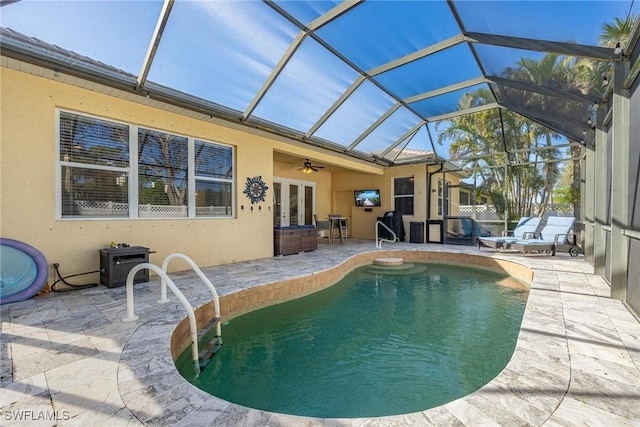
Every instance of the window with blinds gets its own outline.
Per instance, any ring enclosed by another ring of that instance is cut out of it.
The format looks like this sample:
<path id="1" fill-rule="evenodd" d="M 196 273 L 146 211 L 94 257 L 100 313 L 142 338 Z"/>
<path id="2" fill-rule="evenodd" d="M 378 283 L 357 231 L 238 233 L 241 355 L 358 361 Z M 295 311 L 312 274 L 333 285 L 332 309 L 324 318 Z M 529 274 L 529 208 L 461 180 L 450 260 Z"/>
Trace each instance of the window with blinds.
<path id="1" fill-rule="evenodd" d="M 60 199 L 62 217 L 82 216 L 87 217 L 129 217 L 129 194 L 128 190 L 129 170 L 129 157 L 130 135 L 128 126 L 70 113 L 60 112 L 59 154 L 61 185 Z"/>
<path id="2" fill-rule="evenodd" d="M 139 218 L 168 217 L 176 218 L 188 216 L 188 139 L 170 134 L 139 128 L 138 133 L 138 214 Z"/>
<path id="3" fill-rule="evenodd" d="M 60 218 L 177 218 L 200 217 L 232 217 L 234 213 L 234 169 L 234 147 L 225 145 L 68 112 L 60 111 L 59 116 L 59 178 L 58 209 Z"/>
<path id="4" fill-rule="evenodd" d="M 232 196 L 233 180 L 233 152 L 227 147 L 202 141 L 196 139 L 194 156 L 195 170 L 195 196 L 196 216 L 228 216 L 232 214 L 233 202 Z"/>

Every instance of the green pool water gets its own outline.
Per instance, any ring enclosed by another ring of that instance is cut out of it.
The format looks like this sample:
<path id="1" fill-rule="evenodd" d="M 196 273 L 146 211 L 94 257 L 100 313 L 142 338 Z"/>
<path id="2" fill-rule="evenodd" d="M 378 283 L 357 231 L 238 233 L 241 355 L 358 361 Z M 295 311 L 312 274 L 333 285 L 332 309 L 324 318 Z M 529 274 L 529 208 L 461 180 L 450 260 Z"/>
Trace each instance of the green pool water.
<path id="1" fill-rule="evenodd" d="M 224 345 L 196 380 L 190 372 L 189 350 L 178 360 L 177 365 L 182 374 L 198 387 L 222 399 L 251 408 L 310 417 L 337 418 L 370 417 L 403 414 L 435 407 L 475 391 L 495 377 L 505 366 L 513 353 L 528 294 L 524 286 L 508 276 L 459 266 L 428 264 L 416 264 L 402 271 L 383 271 L 372 266 L 357 268 L 334 286 L 309 296 L 259 310 L 231 320 L 222 327 Z"/>

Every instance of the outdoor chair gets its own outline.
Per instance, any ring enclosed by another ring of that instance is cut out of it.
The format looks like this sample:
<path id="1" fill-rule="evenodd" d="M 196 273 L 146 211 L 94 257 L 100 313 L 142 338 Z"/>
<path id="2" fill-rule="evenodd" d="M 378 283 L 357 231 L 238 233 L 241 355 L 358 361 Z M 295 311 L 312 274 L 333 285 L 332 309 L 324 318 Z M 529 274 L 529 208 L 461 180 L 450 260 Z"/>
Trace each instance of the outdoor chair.
<path id="1" fill-rule="evenodd" d="M 504 230 L 501 236 L 491 237 L 480 237 L 478 240 L 478 249 L 480 250 L 482 245 L 494 248 L 494 250 L 503 249 L 511 243 L 520 240 L 522 240 L 533 235 L 537 231 L 541 221 L 541 218 L 537 217 L 521 217 L 516 226 L 513 230 Z"/>
<path id="2" fill-rule="evenodd" d="M 547 218 L 547 222 L 540 233 L 535 233 L 534 238 L 528 239 L 526 238 L 509 243 L 510 248 L 521 251 L 524 257 L 527 252 L 550 252 L 553 257 L 559 249 L 561 251 L 567 250 L 572 257 L 576 257 L 579 253 L 576 241 L 576 236 L 571 231 L 576 218 L 572 217 L 554 217 Z"/>
<path id="3" fill-rule="evenodd" d="M 315 224 L 318 231 L 322 230 L 324 231 L 325 230 L 329 233 L 331 233 L 331 222 L 329 221 L 318 221 L 317 216 L 317 215 L 313 214 Z"/>
<path id="4" fill-rule="evenodd" d="M 486 237 L 491 236 L 491 230 L 487 229 L 488 228 L 483 227 L 472 218 L 460 218 L 460 223 L 465 236 L 462 237 L 468 238 L 472 237 L 472 230 L 475 223 L 475 234 L 476 238 L 482 237 Z"/>
<path id="5" fill-rule="evenodd" d="M 340 214 L 330 214 L 328 215 L 330 226 L 330 242 L 331 244 L 336 237 L 340 239 L 341 243 L 346 243 L 347 239 L 348 231 L 348 222 L 347 218 Z"/>

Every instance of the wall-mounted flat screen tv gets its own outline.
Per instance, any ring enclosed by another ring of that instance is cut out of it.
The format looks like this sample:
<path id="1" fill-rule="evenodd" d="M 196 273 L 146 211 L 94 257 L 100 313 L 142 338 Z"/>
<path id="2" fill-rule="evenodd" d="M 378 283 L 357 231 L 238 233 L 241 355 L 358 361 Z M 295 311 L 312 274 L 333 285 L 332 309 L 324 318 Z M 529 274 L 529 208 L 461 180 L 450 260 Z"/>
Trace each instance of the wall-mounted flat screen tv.
<path id="1" fill-rule="evenodd" d="M 380 199 L 380 191 L 377 189 L 371 189 L 367 190 L 354 190 L 355 204 L 356 206 L 365 207 L 377 207 L 381 206 Z"/>

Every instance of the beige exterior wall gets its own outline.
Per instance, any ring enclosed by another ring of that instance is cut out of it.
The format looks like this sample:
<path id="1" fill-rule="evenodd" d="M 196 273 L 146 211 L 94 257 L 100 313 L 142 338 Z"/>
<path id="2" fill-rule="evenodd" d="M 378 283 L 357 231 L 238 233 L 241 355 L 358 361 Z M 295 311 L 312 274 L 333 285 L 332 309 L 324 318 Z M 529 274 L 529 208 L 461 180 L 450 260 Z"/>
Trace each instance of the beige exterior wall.
<path id="1" fill-rule="evenodd" d="M 159 265 L 168 254 L 179 252 L 186 254 L 199 265 L 213 265 L 271 256 L 273 252 L 272 217 L 266 201 L 261 211 L 239 210 L 240 205 L 251 205 L 242 192 L 247 178 L 259 175 L 268 183 L 272 182 L 272 167 L 273 143 L 267 139 L 105 95 L 3 68 L 1 78 L 2 97 L 1 104 L 1 213 L 1 236 L 22 241 L 40 250 L 50 264 L 58 262 L 63 274 L 97 270 L 99 266 L 99 249 L 108 247 L 112 241 L 145 246 L 156 252 L 151 255 L 151 262 Z M 55 188 L 56 108 L 73 111 L 233 145 L 236 150 L 235 167 L 237 217 L 228 219 L 82 220 L 55 220 Z M 174 269 L 184 269 L 185 265 L 176 260 Z"/>
<path id="2" fill-rule="evenodd" d="M 99 249 L 107 248 L 111 241 L 149 247 L 153 252 L 149 261 L 159 266 L 167 255 L 177 252 L 186 254 L 202 267 L 273 256 L 273 177 L 305 180 L 316 183 L 316 212 L 320 220 L 333 212 L 349 216 L 351 237 L 373 238 L 376 217 L 393 208 L 393 177 L 414 175 L 416 179 L 416 217 L 405 217 L 407 229 L 409 220 L 426 220 L 426 165 L 385 168 L 355 159 L 338 157 L 324 151 L 263 133 L 246 131 L 236 125 L 224 126 L 217 121 L 201 120 L 150 106 L 101 93 L 91 90 L 3 67 L 0 71 L 0 213 L 0 233 L 2 237 L 15 239 L 33 246 L 44 254 L 49 264 L 59 263 L 62 275 L 99 270 Z M 75 112 L 231 145 L 235 148 L 236 217 L 224 219 L 121 219 L 115 220 L 93 219 L 56 219 L 56 113 L 57 109 Z M 328 169 L 309 175 L 300 174 L 295 167 L 273 161 L 275 150 L 304 158 L 310 157 Z M 353 189 L 380 188 L 383 206 L 368 212 L 354 206 Z M 243 193 L 247 177 L 261 176 L 269 187 L 266 200 L 250 210 L 251 203 Z M 80 278 L 77 283 L 98 282 L 97 275 Z M 170 265 L 173 271 L 188 268 L 180 260 Z M 51 268 L 49 284 L 55 279 Z M 432 210 L 438 201 L 434 198 Z"/>
<path id="3" fill-rule="evenodd" d="M 437 213 L 438 198 L 437 193 L 437 179 L 442 177 L 442 173 L 438 173 L 432 177 L 431 208 L 431 215 L 427 215 L 427 197 L 428 191 L 427 174 L 437 170 L 437 166 L 429 165 L 419 165 L 399 166 L 386 168 L 383 175 L 377 176 L 350 171 L 346 172 L 334 173 L 332 177 L 332 184 L 334 195 L 334 199 L 338 200 L 343 196 L 350 199 L 350 205 L 340 213 L 349 217 L 351 236 L 356 238 L 375 239 L 375 225 L 377 218 L 381 216 L 387 211 L 394 210 L 393 189 L 393 178 L 414 177 L 414 216 L 403 215 L 403 220 L 407 242 L 409 238 L 409 223 L 413 221 L 424 222 L 428 219 L 438 218 Z M 379 189 L 381 194 L 381 207 L 374 207 L 371 212 L 366 212 L 363 207 L 356 207 L 353 198 L 353 191 L 361 189 Z M 445 179 L 450 181 L 452 185 L 460 183 L 460 176 L 452 173 L 445 173 Z M 457 200 L 459 196 L 455 190 L 452 195 L 452 199 Z"/>
<path id="4" fill-rule="evenodd" d="M 274 172 L 273 147 L 284 147 L 281 141 L 169 112 L 6 68 L 0 68 L 1 77 L 0 184 L 0 232 L 2 237 L 15 239 L 33 246 L 44 254 L 49 264 L 59 263 L 63 275 L 99 270 L 99 249 L 106 248 L 113 241 L 149 247 L 153 252 L 149 261 L 159 265 L 170 253 L 179 252 L 189 255 L 198 265 L 208 266 L 273 256 L 272 188 Z M 55 214 L 56 190 L 56 108 L 232 145 L 235 149 L 236 218 L 220 219 L 57 220 Z M 260 203 L 261 209 L 250 210 L 251 203 L 243 193 L 247 177 L 261 176 L 270 188 L 265 202 Z M 312 178 L 318 183 L 318 208 L 322 214 L 330 210 L 331 174 L 321 173 Z M 175 260 L 171 265 L 172 270 L 184 269 L 187 265 Z M 79 283 L 99 281 L 96 275 L 79 279 Z M 285 176 L 290 172 L 275 164 L 279 174 Z M 296 148 L 300 155 L 309 156 L 310 151 Z M 51 270 L 49 284 L 54 280 Z"/>

